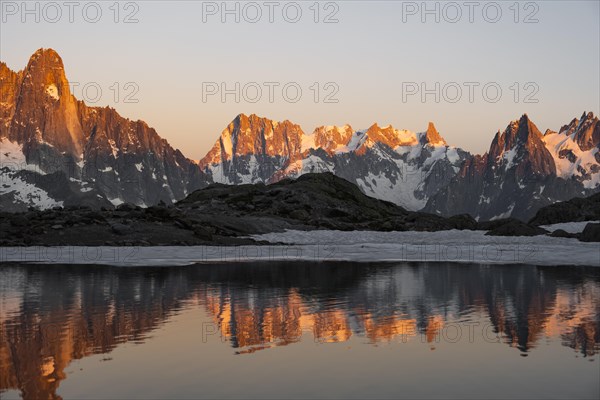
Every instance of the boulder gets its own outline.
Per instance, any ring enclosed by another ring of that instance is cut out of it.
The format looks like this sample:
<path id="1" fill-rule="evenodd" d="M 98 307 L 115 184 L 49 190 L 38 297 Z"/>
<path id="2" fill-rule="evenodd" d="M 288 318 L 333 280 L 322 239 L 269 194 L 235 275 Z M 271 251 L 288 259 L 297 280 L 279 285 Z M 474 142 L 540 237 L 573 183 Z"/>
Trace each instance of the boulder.
<path id="1" fill-rule="evenodd" d="M 535 236 L 545 234 L 549 232 L 539 227 L 529 225 L 523 222 L 516 220 L 511 220 L 506 223 L 495 228 L 487 232 L 486 235 L 493 236 Z"/>
<path id="2" fill-rule="evenodd" d="M 600 242 L 600 223 L 588 223 L 585 227 L 583 231 L 580 236 L 580 240 L 584 242 Z"/>
<path id="3" fill-rule="evenodd" d="M 570 233 L 565 231 L 561 229 L 558 229 L 556 230 L 549 235 L 553 237 L 572 238 L 578 238 L 579 236 L 579 234 Z"/>
<path id="4" fill-rule="evenodd" d="M 449 218 L 448 221 L 450 224 L 454 226 L 454 229 L 465 230 L 476 230 L 478 226 L 477 222 L 471 215 L 467 214 L 458 214 L 460 215 L 455 215 Z"/>
<path id="5" fill-rule="evenodd" d="M 124 235 L 129 233 L 133 230 L 130 226 L 119 223 L 115 223 L 111 225 L 111 230 L 116 234 L 120 235 Z"/>

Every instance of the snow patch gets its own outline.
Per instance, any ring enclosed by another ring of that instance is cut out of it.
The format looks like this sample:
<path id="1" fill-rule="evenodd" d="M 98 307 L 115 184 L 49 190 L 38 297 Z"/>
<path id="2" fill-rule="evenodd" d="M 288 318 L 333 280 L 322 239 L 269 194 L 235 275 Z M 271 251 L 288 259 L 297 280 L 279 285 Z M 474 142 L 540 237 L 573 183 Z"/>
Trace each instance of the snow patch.
<path id="1" fill-rule="evenodd" d="M 446 156 L 447 158 L 451 164 L 455 164 L 459 162 L 460 161 L 460 157 L 458 152 L 456 148 L 452 147 L 448 147 L 446 152 Z"/>
<path id="2" fill-rule="evenodd" d="M 272 243 L 288 243 L 288 246 L 273 245 L 247 246 L 192 246 L 188 247 L 174 246 L 140 247 L 133 258 L 104 258 L 97 260 L 78 256 L 86 253 L 79 251 L 56 251 L 51 254 L 61 254 L 65 257 L 47 257 L 45 252 L 36 252 L 24 247 L 10 247 L 0 248 L 0 255 L 5 262 L 26 260 L 31 263 L 84 264 L 98 264 L 128 266 L 176 266 L 220 262 L 298 261 L 399 262 L 507 264 L 519 264 L 553 266 L 569 265 L 600 266 L 600 253 L 597 243 L 585 243 L 572 239 L 543 236 L 527 237 L 506 237 L 486 236 L 484 231 L 402 232 L 343 231 L 318 230 L 314 231 L 286 231 L 253 236 L 256 240 L 265 240 Z M 119 247 L 99 247 L 104 253 L 113 254 Z M 25 251 L 28 257 L 23 257 Z"/>
<path id="3" fill-rule="evenodd" d="M 490 218 L 491 221 L 499 219 L 509 218 L 512 214 L 513 211 L 515 207 L 515 203 L 512 203 L 510 207 L 505 212 Z"/>
<path id="4" fill-rule="evenodd" d="M 59 98 L 58 90 L 55 84 L 49 84 L 51 85 L 47 86 L 45 91 L 47 95 L 54 99 L 55 100 L 59 100 L 60 96 Z"/>
<path id="5" fill-rule="evenodd" d="M 46 175 L 46 172 L 41 169 L 37 164 L 31 164 L 27 163 L 26 157 L 23 152 L 22 145 L 10 141 L 6 138 L 2 138 L 0 141 L 0 168 L 7 168 L 12 171 L 26 170 L 38 173 L 42 175 Z"/>
<path id="6" fill-rule="evenodd" d="M 553 224 L 549 225 L 544 225 L 540 227 L 551 232 L 561 229 L 569 233 L 582 233 L 585 227 L 589 223 L 596 223 L 600 222 L 600 221 L 585 221 L 581 222 L 570 222 Z"/>
<path id="7" fill-rule="evenodd" d="M 366 130 L 359 130 L 354 133 L 351 138 L 348 144 L 347 145 L 347 151 L 354 151 L 360 147 L 365 141 L 367 138 L 366 134 Z"/>
<path id="8" fill-rule="evenodd" d="M 113 199 L 109 199 L 110 202 L 115 206 L 117 206 L 124 203 L 125 202 L 121 199 L 119 198 L 115 198 Z"/>
<path id="9" fill-rule="evenodd" d="M 517 148 L 516 146 L 511 149 L 507 151 L 503 154 L 503 158 L 506 162 L 505 169 L 508 170 L 514 165 L 515 157 L 517 152 Z"/>
<path id="10" fill-rule="evenodd" d="M 34 172 L 41 175 L 47 174 L 37 165 L 27 163 L 26 158 L 22 150 L 22 146 L 5 138 L 0 139 L 0 195 L 12 193 L 16 201 L 36 208 L 45 209 L 59 206 L 63 207 L 63 202 L 54 199 L 44 190 L 38 187 L 33 183 L 27 182 L 20 177 L 16 176 L 19 171 L 25 170 Z"/>
<path id="11" fill-rule="evenodd" d="M 5 194 L 13 193 L 15 200 L 30 206 L 42 209 L 46 209 L 54 207 L 63 207 L 63 201 L 57 201 L 51 197 L 49 195 L 46 191 L 9 173 L 5 173 L 4 171 L 0 171 L 0 194 L 4 195 Z"/>
<path id="12" fill-rule="evenodd" d="M 543 140 L 546 147 L 553 157 L 555 163 L 557 175 L 564 179 L 569 179 L 572 177 L 578 177 L 582 182 L 585 188 L 590 189 L 594 189 L 600 185 L 600 165 L 596 159 L 596 155 L 600 150 L 597 148 L 593 148 L 587 151 L 582 151 L 578 144 L 573 139 L 574 134 L 568 135 L 565 133 L 554 133 L 543 136 Z M 575 161 L 571 161 L 565 154 L 570 152 Z M 589 175 L 583 177 L 582 170 Z M 559 155 L 563 151 L 563 158 Z M 595 168 L 596 172 L 592 172 Z"/>

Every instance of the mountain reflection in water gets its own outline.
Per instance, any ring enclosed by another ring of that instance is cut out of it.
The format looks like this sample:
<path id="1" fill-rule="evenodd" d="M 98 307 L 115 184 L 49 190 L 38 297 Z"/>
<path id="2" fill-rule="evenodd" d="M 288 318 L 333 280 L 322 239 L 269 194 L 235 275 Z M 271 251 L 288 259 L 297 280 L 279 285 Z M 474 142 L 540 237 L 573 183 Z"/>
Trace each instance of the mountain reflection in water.
<path id="1" fill-rule="evenodd" d="M 145 343 L 153 339 L 149 335 L 183 310 L 201 309 L 210 317 L 198 337 L 198 346 L 204 345 L 207 336 L 219 335 L 240 357 L 253 357 L 253 352 L 289 345 L 310 339 L 320 344 L 360 338 L 365 346 L 394 341 L 401 343 L 420 341 L 433 350 L 440 341 L 467 340 L 482 346 L 501 341 L 517 357 L 537 350 L 548 338 L 557 340 L 585 359 L 591 360 L 600 348 L 600 273 L 594 268 L 549 268 L 518 266 L 316 263 L 271 264 L 247 265 L 204 265 L 176 268 L 119 268 L 87 266 L 34 266 L 0 265 L 0 391 L 18 390 L 24 398 L 57 398 L 60 382 L 68 378 L 66 369 L 72 361 L 94 354 L 108 353 L 124 342 Z"/>

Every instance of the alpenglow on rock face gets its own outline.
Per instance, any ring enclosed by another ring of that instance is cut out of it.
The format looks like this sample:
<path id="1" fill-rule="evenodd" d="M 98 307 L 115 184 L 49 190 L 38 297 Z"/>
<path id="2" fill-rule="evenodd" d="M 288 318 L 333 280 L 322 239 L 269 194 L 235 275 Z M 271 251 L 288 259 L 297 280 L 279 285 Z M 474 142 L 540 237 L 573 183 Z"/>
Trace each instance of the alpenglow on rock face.
<path id="1" fill-rule="evenodd" d="M 575 119 L 558 133 L 548 131 L 543 136 L 526 114 L 517 121 L 511 122 L 503 133 L 498 132 L 486 154 L 469 159 L 449 184 L 429 199 L 424 211 L 442 214 L 469 213 L 481 220 L 504 218 L 510 216 L 526 220 L 534 216 L 537 209 L 559 201 L 565 201 L 575 197 L 585 197 L 600 190 L 600 125 L 592 113 L 584 113 L 580 121 Z"/>
<path id="2" fill-rule="evenodd" d="M 472 155 L 462 149 L 448 145 L 431 122 L 421 134 L 376 124 L 358 131 L 349 126 L 321 126 L 308 133 L 291 121 L 278 122 L 257 116 L 240 114 L 225 128 L 210 151 L 197 164 L 173 148 L 143 121 L 134 121 L 121 117 L 114 109 L 88 106 L 71 95 L 61 57 L 52 49 L 39 49 L 23 71 L 15 72 L 0 62 L 0 204 L 2 211 L 19 211 L 31 206 L 39 208 L 73 205 L 111 206 L 126 202 L 142 206 L 178 201 L 193 191 L 212 183 L 237 184 L 264 182 L 271 183 L 309 173 L 330 172 L 355 184 L 367 195 L 392 202 L 411 211 L 421 210 L 442 215 L 470 214 L 480 220 L 515 217 L 527 220 L 542 206 L 600 192 L 600 122 L 591 112 L 574 119 L 556 132 L 548 130 L 543 135 L 526 114 L 495 135 L 488 152 L 483 155 Z"/>
<path id="3" fill-rule="evenodd" d="M 240 114 L 230 123 L 208 154 L 199 162 L 200 168 L 215 182 L 230 184 L 265 182 L 274 182 L 284 178 L 297 177 L 306 173 L 331 172 L 357 185 L 366 195 L 390 201 L 412 210 L 422 209 L 431 195 L 447 184 L 458 171 L 465 160 L 470 157 L 467 152 L 447 145 L 431 122 L 426 132 L 418 133 L 396 129 L 391 126 L 381 127 L 376 124 L 365 130 L 355 131 L 349 126 L 320 126 L 307 135 L 299 126 L 288 121 L 276 122 L 253 115 Z"/>
<path id="4" fill-rule="evenodd" d="M 575 119 L 556 133 L 549 130 L 543 135 L 527 115 L 510 123 L 504 131 L 497 133 L 487 153 L 480 157 L 448 145 L 431 122 L 425 132 L 417 133 L 374 124 L 368 129 L 355 131 L 349 126 L 320 126 L 308 135 L 297 125 L 287 121 L 280 123 L 253 115 L 239 115 L 222 133 L 220 138 L 199 165 L 212 181 L 227 184 L 270 182 L 314 172 L 331 172 L 357 185 L 365 194 L 395 203 L 412 211 L 421 210 L 443 215 L 469 214 L 481 220 L 515 217 L 527 220 L 541 207 L 578 196 L 586 196 L 600 190 L 600 125 L 592 113 L 584 113 L 580 120 Z"/>
<path id="5" fill-rule="evenodd" d="M 73 205 L 109 206 L 127 202 L 145 206 L 163 201 L 169 203 L 182 198 L 190 191 L 205 185 L 197 165 L 173 148 L 143 121 L 133 121 L 123 118 L 112 108 L 89 107 L 72 96 L 61 57 L 53 49 L 40 49 L 34 53 L 23 71 L 13 72 L 4 63 L 0 63 L 0 161 L 1 167 L 0 204 L 3 210 L 16 211 L 30 206 L 46 208 L 54 206 Z"/>

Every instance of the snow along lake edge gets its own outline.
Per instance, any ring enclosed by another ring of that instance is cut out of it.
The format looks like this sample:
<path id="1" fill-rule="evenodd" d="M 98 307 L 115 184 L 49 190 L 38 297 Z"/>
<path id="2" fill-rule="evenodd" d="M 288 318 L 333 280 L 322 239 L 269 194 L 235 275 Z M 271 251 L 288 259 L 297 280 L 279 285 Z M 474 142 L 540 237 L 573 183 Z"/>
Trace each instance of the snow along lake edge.
<path id="1" fill-rule="evenodd" d="M 49 247 L 38 246 L 30 247 L 0 247 L 0 262 L 59 264 L 92 264 L 122 266 L 180 266 L 201 263 L 240 263 L 274 261 L 295 261 L 400 262 L 451 263 L 504 264 L 519 264 L 545 266 L 600 266 L 600 244 L 581 242 L 575 239 L 544 236 L 524 237 L 508 237 L 488 236 L 482 231 L 455 230 L 434 232 L 384 232 L 362 231 L 301 231 L 289 230 L 284 232 L 254 235 L 254 239 L 268 241 L 272 245 L 220 246 L 163 246 L 141 247 L 73 246 Z"/>

